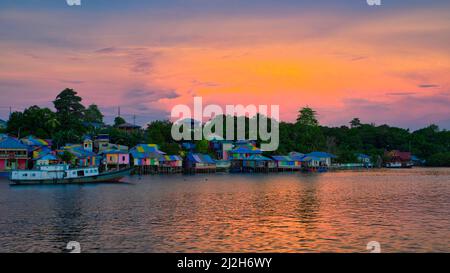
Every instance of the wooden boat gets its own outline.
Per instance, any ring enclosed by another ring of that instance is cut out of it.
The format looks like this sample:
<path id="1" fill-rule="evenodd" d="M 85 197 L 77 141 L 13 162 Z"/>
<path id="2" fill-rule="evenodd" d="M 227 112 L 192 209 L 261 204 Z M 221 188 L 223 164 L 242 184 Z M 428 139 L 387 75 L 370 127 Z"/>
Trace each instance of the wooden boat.
<path id="1" fill-rule="evenodd" d="M 33 170 L 20 170 L 12 171 L 9 178 L 11 182 L 11 185 L 46 185 L 69 184 L 107 183 L 119 182 L 124 177 L 130 174 L 132 170 L 132 168 L 123 169 L 100 173 L 97 167 L 88 167 L 84 168 L 70 169 L 68 165 L 54 165 L 50 166 L 40 166 L 39 169 Z"/>

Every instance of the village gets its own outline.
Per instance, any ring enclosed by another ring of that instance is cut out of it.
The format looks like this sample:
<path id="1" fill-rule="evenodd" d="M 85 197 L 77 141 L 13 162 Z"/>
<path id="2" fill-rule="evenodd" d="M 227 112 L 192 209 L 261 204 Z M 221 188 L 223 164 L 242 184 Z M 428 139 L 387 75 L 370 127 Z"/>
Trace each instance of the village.
<path id="1" fill-rule="evenodd" d="M 400 168 L 411 167 L 415 164 L 414 157 L 408 152 L 392 151 L 386 152 L 385 161 L 381 164 L 373 161 L 371 157 L 361 153 L 356 155 L 357 162 L 342 164 L 336 163 L 336 156 L 330 153 L 319 151 L 304 154 L 299 152 L 293 151 L 285 155 L 264 155 L 263 151 L 257 147 L 256 141 L 229 141 L 216 136 L 210 136 L 208 143 L 208 153 L 196 153 L 194 142 L 183 142 L 179 144 L 181 149 L 180 154 L 168 154 L 161 150 L 157 144 L 139 144 L 132 148 L 122 145 L 111 143 L 108 135 L 104 134 L 94 136 L 84 135 L 82 143 L 68 143 L 58 149 L 52 149 L 52 139 L 41 139 L 31 135 L 20 139 L 4 134 L 0 134 L 0 172 L 4 177 L 14 170 L 31 170 L 43 166 L 67 164 L 74 168 L 87 167 L 98 167 L 101 172 L 126 168 L 133 168 L 133 173 L 139 175 L 156 174 L 233 172 L 234 173 L 257 173 L 290 172 L 300 171 L 305 172 L 323 172 L 339 169 L 364 169 L 377 167 Z M 127 126 L 124 130 L 131 130 Z"/>

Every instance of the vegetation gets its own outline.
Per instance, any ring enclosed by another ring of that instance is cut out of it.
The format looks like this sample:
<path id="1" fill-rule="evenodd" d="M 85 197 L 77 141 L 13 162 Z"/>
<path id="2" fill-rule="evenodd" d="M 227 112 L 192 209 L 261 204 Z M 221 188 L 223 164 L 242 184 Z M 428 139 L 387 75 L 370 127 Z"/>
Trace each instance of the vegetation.
<path id="1" fill-rule="evenodd" d="M 410 151 L 421 159 L 425 159 L 429 166 L 450 166 L 450 131 L 439 129 L 435 124 L 413 132 L 405 129 L 385 125 L 365 124 L 359 118 L 355 118 L 349 122 L 349 126 L 333 127 L 321 126 L 318 121 L 316 112 L 311 108 L 307 107 L 300 110 L 296 123 L 279 122 L 280 142 L 279 149 L 274 154 L 286 154 L 292 151 L 296 151 L 305 153 L 315 151 L 326 151 L 337 155 L 339 161 L 343 163 L 356 161 L 356 153 L 364 153 L 370 155 L 375 163 L 383 157 L 385 150 L 393 150 Z M 171 133 L 172 122 L 168 121 L 155 121 L 149 124 L 147 128 L 141 131 L 125 132 L 115 127 L 126 122 L 122 117 L 115 118 L 114 126 L 104 126 L 100 128 L 94 128 L 90 126 L 83 126 L 83 123 L 96 123 L 103 124 L 103 115 L 95 104 L 84 108 L 82 100 L 73 89 L 65 89 L 56 97 L 54 104 L 56 111 L 36 106 L 32 106 L 21 112 L 13 112 L 9 120 L 6 129 L 7 133 L 21 137 L 31 134 L 41 138 L 52 138 L 56 148 L 69 143 L 79 143 L 83 134 L 108 134 L 113 142 L 131 147 L 141 143 L 156 143 L 169 154 L 177 154 L 182 153 L 179 143 L 172 140 Z M 207 141 L 196 141 L 196 152 L 207 152 L 208 148 Z M 234 116 L 236 129 L 238 119 Z M 246 122 L 248 128 L 249 118 L 245 118 Z M 224 129 L 226 129 L 226 124 L 224 119 Z M 246 137 L 250 134 L 247 130 Z M 256 118 L 260 118 L 259 114 Z"/>

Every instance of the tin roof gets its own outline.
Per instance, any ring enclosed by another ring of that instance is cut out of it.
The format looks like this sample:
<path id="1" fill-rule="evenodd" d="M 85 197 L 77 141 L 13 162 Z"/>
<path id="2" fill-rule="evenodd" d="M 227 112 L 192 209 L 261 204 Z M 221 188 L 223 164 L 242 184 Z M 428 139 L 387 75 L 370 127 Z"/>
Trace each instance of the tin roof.
<path id="1" fill-rule="evenodd" d="M 28 147 L 15 138 L 9 137 L 9 136 L 5 138 L 1 140 L 0 141 L 0 149 L 13 149 L 28 150 Z"/>
<path id="2" fill-rule="evenodd" d="M 188 157 L 188 160 L 196 163 L 200 163 L 215 164 L 215 162 L 209 155 L 205 154 L 193 153 L 189 153 L 187 159 Z"/>

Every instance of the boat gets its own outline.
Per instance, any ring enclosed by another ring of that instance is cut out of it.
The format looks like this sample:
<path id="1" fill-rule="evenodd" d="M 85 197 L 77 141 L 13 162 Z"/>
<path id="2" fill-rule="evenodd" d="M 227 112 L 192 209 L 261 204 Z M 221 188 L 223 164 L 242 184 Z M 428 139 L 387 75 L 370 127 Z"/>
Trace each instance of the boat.
<path id="1" fill-rule="evenodd" d="M 413 163 L 411 162 L 389 162 L 385 164 L 386 169 L 387 168 L 411 168 L 413 167 Z"/>
<path id="2" fill-rule="evenodd" d="M 9 177 L 12 185 L 46 185 L 69 184 L 78 184 L 101 183 L 118 183 L 124 177 L 130 174 L 133 168 L 129 168 L 104 172 L 99 172 L 98 167 L 89 167 L 70 169 L 68 165 L 64 164 L 58 165 L 40 166 L 34 170 L 18 170 L 12 171 Z"/>

